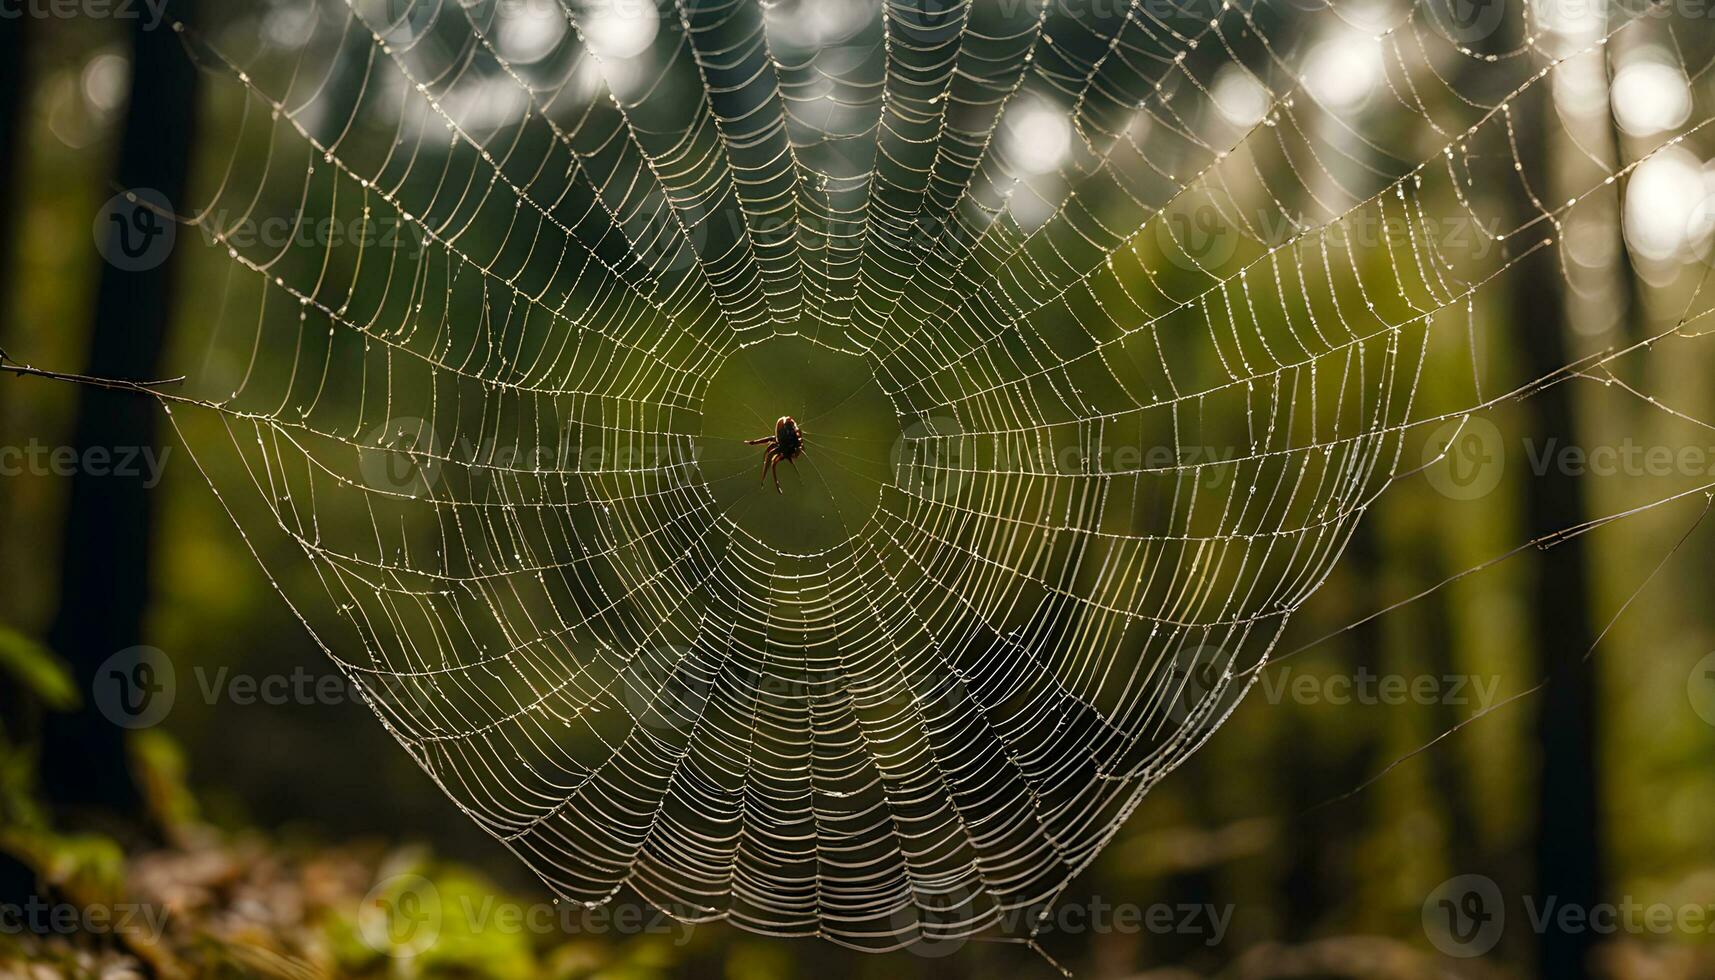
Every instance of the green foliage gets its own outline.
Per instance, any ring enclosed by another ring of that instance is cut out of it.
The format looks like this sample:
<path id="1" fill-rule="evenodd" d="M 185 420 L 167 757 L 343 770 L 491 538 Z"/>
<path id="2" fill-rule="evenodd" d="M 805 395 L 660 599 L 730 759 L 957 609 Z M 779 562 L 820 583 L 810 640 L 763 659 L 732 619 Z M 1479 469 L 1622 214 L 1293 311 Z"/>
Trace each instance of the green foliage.
<path id="1" fill-rule="evenodd" d="M 7 714 L 0 714 L 0 827 L 43 828 L 47 821 L 36 799 L 36 776 L 39 753 L 33 721 L 42 709 L 64 711 L 77 707 L 80 697 L 69 669 L 49 648 L 16 630 L 0 624 L 0 679 L 12 693 L 0 702 Z"/>
<path id="2" fill-rule="evenodd" d="M 144 730 L 133 734 L 128 742 L 133 771 L 149 810 L 159 825 L 170 835 L 184 832 L 201 823 L 200 809 L 188 785 L 187 761 L 183 749 L 175 739 L 158 730 Z"/>
<path id="3" fill-rule="evenodd" d="M 422 861 L 391 869 L 394 873 L 350 915 L 337 915 L 328 922 L 328 936 L 341 968 L 363 975 L 402 973 L 408 960 L 411 974 L 424 977 L 485 977 L 497 980 L 526 980 L 539 975 L 528 932 L 490 927 L 482 912 L 506 901 L 492 883 L 465 869 Z M 423 918 L 392 924 L 381 930 L 362 920 L 366 908 L 407 909 Z M 398 944 L 393 949 L 377 948 L 382 935 Z"/>
<path id="4" fill-rule="evenodd" d="M 9 681 L 18 683 L 26 693 L 48 709 L 56 711 L 69 711 L 80 704 L 79 693 L 70 671 L 66 664 L 43 644 L 7 626 L 0 625 L 0 671 Z"/>
<path id="5" fill-rule="evenodd" d="M 791 957 L 777 944 L 768 944 L 753 942 L 746 942 L 735 946 L 726 964 L 726 980 L 767 980 L 790 975 L 792 971 Z"/>
<path id="6" fill-rule="evenodd" d="M 100 834 L 65 834 L 20 827 L 0 828 L 0 850 L 9 853 L 34 871 L 45 886 L 83 905 L 112 906 L 123 900 L 126 890 L 126 854 L 116 841 Z"/>

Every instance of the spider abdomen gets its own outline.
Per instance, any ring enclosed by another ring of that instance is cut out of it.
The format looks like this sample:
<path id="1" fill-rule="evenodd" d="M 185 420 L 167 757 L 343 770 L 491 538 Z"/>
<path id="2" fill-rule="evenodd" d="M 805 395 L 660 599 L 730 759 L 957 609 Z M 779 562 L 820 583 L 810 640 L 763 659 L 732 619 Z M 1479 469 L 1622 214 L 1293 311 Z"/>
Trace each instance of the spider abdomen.
<path id="1" fill-rule="evenodd" d="M 776 443 L 779 457 L 790 459 L 798 455 L 803 446 L 802 434 L 795 420 L 790 415 L 778 419 L 776 431 Z"/>

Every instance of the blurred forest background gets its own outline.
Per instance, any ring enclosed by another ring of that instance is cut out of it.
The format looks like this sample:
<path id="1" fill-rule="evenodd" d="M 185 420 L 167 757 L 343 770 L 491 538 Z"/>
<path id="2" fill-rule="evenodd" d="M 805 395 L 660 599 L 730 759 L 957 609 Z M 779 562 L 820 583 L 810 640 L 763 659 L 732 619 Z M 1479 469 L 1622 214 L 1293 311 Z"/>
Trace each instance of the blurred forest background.
<path id="1" fill-rule="evenodd" d="M 1481 493 L 1436 470 L 1473 461 L 1461 451 L 1417 473 L 1435 433 L 1415 433 L 1396 484 L 1374 505 L 1333 575 L 1289 625 L 1278 662 L 1203 749 L 1149 795 L 1061 904 L 1084 910 L 1167 907 L 1178 928 L 1096 927 L 1072 921 L 1041 936 L 1043 950 L 1080 977 L 1715 976 L 1715 666 L 1707 496 L 1699 493 L 1542 549 L 1526 543 L 1711 481 L 1710 471 L 1532 473 L 1527 447 L 1715 447 L 1715 358 L 1707 345 L 1624 361 L 1614 383 L 1567 383 L 1479 415 L 1482 438 L 1508 462 Z M 147 395 L 0 375 L 0 446 L 25 447 L 155 446 L 160 471 L 131 479 L 27 466 L 0 479 L 0 903 L 38 896 L 76 906 L 172 910 L 165 929 L 0 931 L 0 975 L 193 975 L 495 977 L 960 977 L 1053 975 L 1034 950 L 982 940 L 870 957 L 813 941 L 770 941 L 720 924 L 683 928 L 635 908 L 642 926 L 583 920 L 571 929 L 525 866 L 471 823 L 399 748 L 313 643 Z M 197 375 L 223 307 L 225 253 L 187 226 L 158 275 L 114 268 L 95 248 L 108 207 L 123 188 L 153 187 L 180 201 L 219 181 L 242 102 L 202 84 L 178 37 L 112 17 L 0 18 L 0 303 L 0 342 L 9 363 L 129 379 Z M 1700 304 L 1710 238 L 1696 219 L 1715 185 L 1707 133 L 1674 152 L 1674 172 L 1631 171 L 1580 213 L 1564 271 L 1553 259 L 1526 263 L 1483 293 L 1479 345 L 1432 344 L 1420 394 L 1428 414 L 1464 399 L 1473 360 L 1523 379 L 1663 331 Z M 1676 9 L 1595 56 L 1594 95 L 1566 83 L 1516 106 L 1524 157 L 1548 183 L 1581 180 L 1574 140 L 1613 161 L 1637 160 L 1715 105 L 1715 21 Z M 97 669 L 114 653 L 144 644 L 162 651 L 178 675 L 171 712 L 136 732 L 110 724 L 91 692 Z M 1708 910 L 1700 928 L 1533 930 L 1526 906 L 1542 897 Z M 1492 883 L 1508 913 L 1489 950 L 1467 958 L 1434 924 L 1470 874 Z M 202 1 L 207 33 L 262 44 L 291 29 L 295 0 Z M 365 921 L 379 888 L 415 887 L 429 881 L 442 910 L 434 941 L 415 949 L 409 923 Z M 490 903 L 553 910 L 555 928 L 508 928 L 451 913 Z M 1498 180 L 1473 189 L 1492 215 L 1516 206 Z M 1427 145 L 1416 116 L 1402 122 L 1401 142 Z M 752 475 L 753 453 L 734 449 L 730 466 Z M 1393 762 L 1445 734 L 1435 745 L 1364 786 Z M 1682 218 L 1665 237 L 1649 219 L 1664 213 Z M 1505 92 L 1532 68 L 1524 64 L 1490 89 Z M 1671 413 L 1644 404 L 1627 386 L 1652 393 Z M 270 569 L 293 561 L 284 550 L 262 556 Z"/>

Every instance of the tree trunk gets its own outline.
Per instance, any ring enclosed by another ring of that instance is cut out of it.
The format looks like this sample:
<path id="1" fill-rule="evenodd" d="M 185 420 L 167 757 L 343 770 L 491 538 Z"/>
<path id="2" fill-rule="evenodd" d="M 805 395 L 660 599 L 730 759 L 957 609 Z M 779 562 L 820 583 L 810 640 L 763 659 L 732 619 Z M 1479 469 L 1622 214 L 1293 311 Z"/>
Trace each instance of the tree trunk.
<path id="1" fill-rule="evenodd" d="M 1413 541 L 1412 553 L 1418 556 L 1414 563 L 1415 577 L 1409 593 L 1431 590 L 1418 604 L 1412 627 L 1421 638 L 1429 671 L 1439 677 L 1478 674 L 1467 661 L 1458 661 L 1453 654 L 1455 639 L 1452 628 L 1455 614 L 1446 589 L 1438 586 L 1450 577 L 1444 542 L 1431 527 Z M 1461 876 L 1495 864 L 1481 838 L 1472 807 L 1474 789 L 1454 744 L 1446 744 L 1427 754 L 1429 785 L 1441 802 L 1442 816 L 1447 835 L 1446 859 L 1452 874 Z M 1484 706 L 1460 707 L 1440 697 L 1430 715 L 1430 733 L 1450 732 Z"/>
<path id="2" fill-rule="evenodd" d="M 29 17 L 0 18 L 0 190 L 13 195 L 21 195 L 24 189 L 18 185 L 19 164 L 22 158 L 21 139 L 22 121 L 28 101 L 28 83 L 26 38 L 30 24 Z M 33 887 L 33 876 L 12 858 L 0 852 L 0 900 L 11 901 L 27 898 Z M 0 686 L 0 737 L 24 738 L 24 733 L 7 730 L 7 723 L 25 717 L 28 711 L 21 686 L 8 683 Z M 0 296 L 13 298 L 19 228 L 15 226 L 0 232 Z M 0 331 L 10 322 L 10 317 L 0 317 Z M 0 508 L 0 526 L 4 525 L 6 514 Z M 6 337 L 0 332 L 0 349 L 5 346 Z M 10 815 L 0 814 L 0 820 L 10 819 Z"/>
<path id="3" fill-rule="evenodd" d="M 26 40 L 30 32 L 31 18 L 25 17 L 0 18 L 0 189 L 9 194 L 20 195 L 25 192 L 19 183 L 20 165 L 25 155 L 22 149 L 22 124 L 29 102 Z M 16 261 L 21 233 L 20 211 L 13 209 L 13 226 L 0 233 L 0 297 L 5 297 L 9 314 L 15 296 Z M 0 349 L 5 349 L 8 339 L 5 332 L 11 321 L 11 315 L 0 316 Z M 0 526 L 4 526 L 10 509 L 9 497 L 0 497 Z M 6 709 L 12 692 L 0 692 L 0 713 Z"/>
<path id="4" fill-rule="evenodd" d="M 86 700 L 78 712 L 51 718 L 44 781 L 49 800 L 62 812 L 134 812 L 138 796 L 124 753 L 124 728 L 103 712 L 101 685 L 124 681 L 99 669 L 114 653 L 142 643 L 149 584 L 153 531 L 152 503 L 143 476 L 96 475 L 81 465 L 72 479 L 63 538 L 59 610 L 49 633 L 49 643 L 71 663 Z M 132 86 L 114 183 L 124 191 L 153 191 L 175 206 L 185 198 L 193 139 L 197 74 L 170 25 L 146 30 L 140 21 L 132 30 Z M 151 378 L 159 376 L 166 330 L 172 308 L 172 263 L 149 255 L 139 260 L 132 250 L 145 239 L 126 234 L 160 226 L 143 213 L 122 207 L 103 252 L 110 260 L 101 272 L 85 372 L 96 377 Z M 159 408 L 138 395 L 85 386 L 79 390 L 74 446 L 82 460 L 88 450 L 157 447 Z"/>
<path id="5" fill-rule="evenodd" d="M 1291 854 L 1282 886 L 1285 907 L 1281 917 L 1286 941 L 1299 945 L 1323 937 L 1319 931 L 1324 922 L 1345 923 L 1345 915 L 1362 900 L 1354 857 L 1360 852 L 1371 817 L 1371 796 L 1361 793 L 1334 806 L 1319 806 L 1361 784 L 1374 769 L 1381 734 L 1372 727 L 1378 714 L 1359 705 L 1334 706 L 1320 704 L 1273 706 L 1291 717 L 1292 732 L 1275 763 L 1285 775 L 1293 815 L 1285 822 Z M 1380 516 L 1373 511 L 1358 521 L 1341 561 L 1351 576 L 1354 609 L 1380 608 L 1385 599 L 1377 585 L 1383 580 L 1375 523 Z M 1362 667 L 1384 673 L 1388 668 L 1379 656 L 1386 648 L 1379 618 L 1371 618 L 1342 633 L 1331 651 L 1331 673 L 1355 678 Z M 1338 712 L 1345 737 L 1331 752 L 1318 730 L 1329 714 Z"/>
<path id="6" fill-rule="evenodd" d="M 1534 889 L 1536 901 L 1590 909 L 1603 898 L 1604 881 L 1597 744 L 1600 730 L 1596 672 L 1586 654 L 1594 643 L 1585 538 L 1576 536 L 1538 554 L 1529 614 L 1537 671 L 1553 678 L 1537 698 L 1535 732 L 1540 763 L 1534 833 Z M 1510 295 L 1512 324 L 1520 339 L 1523 369 L 1531 378 L 1544 377 L 1569 363 L 1566 293 L 1556 247 L 1539 248 L 1517 266 Z M 1523 94 L 1516 112 L 1521 173 L 1540 200 L 1554 200 L 1549 153 L 1556 115 L 1543 82 Z M 1576 477 L 1553 470 L 1525 477 L 1525 512 L 1534 535 L 1572 527 L 1587 519 L 1583 487 Z M 1574 978 L 1591 976 L 1590 954 L 1599 937 L 1590 930 L 1565 932 L 1549 928 L 1539 933 L 1537 974 L 1545 977 Z M 1524 402 L 1537 439 L 1557 438 L 1568 445 L 1580 445 L 1571 384 L 1548 386 Z M 1516 236 L 1511 246 L 1518 252 L 1554 234 L 1546 221 Z M 1516 225 L 1538 216 L 1516 183 L 1510 196 Z"/>

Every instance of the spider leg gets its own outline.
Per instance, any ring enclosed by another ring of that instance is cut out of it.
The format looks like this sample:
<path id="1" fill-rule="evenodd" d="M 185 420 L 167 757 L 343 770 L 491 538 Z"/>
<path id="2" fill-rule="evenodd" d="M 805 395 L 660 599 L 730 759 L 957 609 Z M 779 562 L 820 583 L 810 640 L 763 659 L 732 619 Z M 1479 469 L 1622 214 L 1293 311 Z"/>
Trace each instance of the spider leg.
<path id="1" fill-rule="evenodd" d="M 761 471 L 761 478 L 758 486 L 766 484 L 770 463 L 774 460 L 775 452 L 775 448 L 771 445 L 765 453 Z"/>
<path id="2" fill-rule="evenodd" d="M 776 440 L 776 436 L 767 436 L 758 439 L 746 440 L 744 444 L 748 445 L 773 444 Z"/>
<path id="3" fill-rule="evenodd" d="M 776 453 L 773 460 L 773 477 L 777 492 L 783 494 L 783 490 L 781 486 L 778 474 L 778 466 L 779 462 L 783 457 Z"/>

